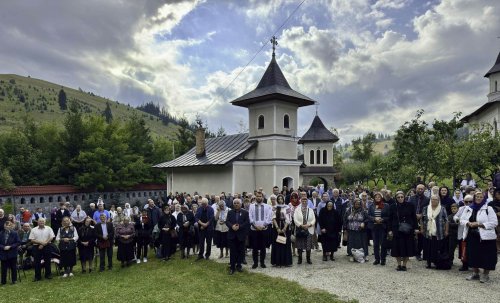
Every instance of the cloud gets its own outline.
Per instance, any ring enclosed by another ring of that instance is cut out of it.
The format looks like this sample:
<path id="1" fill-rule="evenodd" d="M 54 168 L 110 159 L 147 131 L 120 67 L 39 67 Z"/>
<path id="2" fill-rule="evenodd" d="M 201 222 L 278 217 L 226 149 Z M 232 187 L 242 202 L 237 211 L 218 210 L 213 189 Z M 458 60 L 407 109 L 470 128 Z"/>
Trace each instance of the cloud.
<path id="1" fill-rule="evenodd" d="M 271 57 L 269 45 L 246 66 L 253 56 L 299 4 L 299 0 L 245 1 L 199 1 L 195 0 L 163 1 L 106 1 L 91 0 L 83 2 L 7 1 L 0 5 L 0 72 L 27 75 L 95 92 L 100 95 L 135 105 L 149 100 L 162 103 L 173 113 L 193 119 L 196 113 L 202 113 L 213 130 L 223 125 L 229 133 L 237 131 L 239 121 L 248 119 L 246 109 L 230 106 L 229 101 L 255 88 Z M 493 0 L 448 0 L 423 2 L 410 0 L 318 0 L 306 1 L 278 34 L 277 59 L 292 88 L 319 101 L 319 113 L 326 125 L 336 127 L 342 141 L 346 142 L 369 131 L 389 133 L 413 117 L 417 109 L 423 108 L 427 119 L 447 119 L 457 108 L 468 114 L 486 101 L 488 82 L 481 77 L 491 67 L 498 52 L 498 25 L 500 21 L 500 2 Z M 299 109 L 299 135 L 310 126 L 315 107 Z"/>

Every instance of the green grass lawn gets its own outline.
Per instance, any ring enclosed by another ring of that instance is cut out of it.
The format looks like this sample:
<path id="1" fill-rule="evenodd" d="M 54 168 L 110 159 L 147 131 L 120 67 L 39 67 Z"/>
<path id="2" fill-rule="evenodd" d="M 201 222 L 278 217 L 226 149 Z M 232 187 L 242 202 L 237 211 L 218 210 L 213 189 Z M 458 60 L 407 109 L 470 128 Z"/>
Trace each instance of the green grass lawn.
<path id="1" fill-rule="evenodd" d="M 148 263 L 135 264 L 127 268 L 120 268 L 118 260 L 114 264 L 114 269 L 103 273 L 95 272 L 84 274 L 80 274 L 80 266 L 75 267 L 75 277 L 64 279 L 56 276 L 51 280 L 43 280 L 39 282 L 32 282 L 34 270 L 26 271 L 27 278 L 22 277 L 23 281 L 15 285 L 8 284 L 0 288 L 0 302 L 88 302 L 92 303 L 97 302 L 211 302 L 312 302 L 326 302 L 330 303 L 343 302 L 333 295 L 321 290 L 307 290 L 297 283 L 282 279 L 269 277 L 261 274 L 251 273 L 246 270 L 242 273 L 237 272 L 232 276 L 228 276 L 228 267 L 223 264 L 205 260 L 195 262 L 195 257 L 182 261 L 177 254 L 174 259 L 167 262 L 155 260 L 150 252 L 150 258 Z"/>

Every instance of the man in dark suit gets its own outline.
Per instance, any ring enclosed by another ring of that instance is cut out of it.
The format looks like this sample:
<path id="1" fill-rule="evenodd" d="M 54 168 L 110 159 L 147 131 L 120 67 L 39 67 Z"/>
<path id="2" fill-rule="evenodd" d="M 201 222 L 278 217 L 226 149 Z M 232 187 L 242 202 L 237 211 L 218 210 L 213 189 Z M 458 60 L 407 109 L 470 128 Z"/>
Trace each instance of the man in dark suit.
<path id="1" fill-rule="evenodd" d="M 60 202 L 60 208 L 56 211 L 53 222 L 52 220 L 51 222 L 51 226 L 55 234 L 57 234 L 60 228 L 62 223 L 62 219 L 65 217 L 71 217 L 71 213 L 69 211 L 66 207 L 66 203 L 64 202 Z"/>
<path id="2" fill-rule="evenodd" d="M 214 209 L 208 205 L 208 198 L 202 198 L 201 205 L 198 209 L 195 216 L 195 220 L 198 224 L 199 230 L 199 252 L 197 260 L 203 259 L 203 254 L 205 251 L 205 258 L 209 259 L 211 252 L 212 239 L 214 226 Z M 206 253 L 205 250 L 205 243 L 206 245 Z"/>
<path id="3" fill-rule="evenodd" d="M 106 214 L 102 213 L 100 216 L 100 223 L 96 224 L 95 228 L 97 239 L 97 247 L 99 248 L 100 264 L 100 272 L 104 271 L 105 265 L 105 254 L 107 254 L 108 262 L 108 269 L 112 271 L 113 248 L 114 230 L 113 223 L 107 221 Z"/>
<path id="4" fill-rule="evenodd" d="M 247 211 L 241 208 L 242 204 L 241 199 L 233 199 L 233 209 L 229 211 L 227 216 L 226 223 L 229 229 L 228 234 L 228 239 L 230 250 L 230 275 L 234 274 L 235 269 L 240 272 L 242 271 L 242 264 L 245 252 L 245 241 L 248 234 L 249 227 L 250 223 L 249 219 L 249 215 Z"/>
<path id="5" fill-rule="evenodd" d="M 409 201 L 415 208 L 416 212 L 417 222 L 420 226 L 422 223 L 422 213 L 426 206 L 428 206 L 430 199 L 424 195 L 425 190 L 425 186 L 423 184 L 419 184 L 416 188 L 416 195 L 411 197 Z M 422 261 L 423 241 L 424 241 L 422 233 L 417 233 L 417 241 L 416 250 L 415 254 L 418 261 Z"/>
<path id="6" fill-rule="evenodd" d="M 18 249 L 20 242 L 17 232 L 13 231 L 13 223 L 7 221 L 4 225 L 4 230 L 0 232 L 0 249 L 1 271 L 1 284 L 4 285 L 6 284 L 7 270 L 9 269 L 11 270 L 12 284 L 16 284 L 17 280 L 17 270 L 16 265 L 17 261 Z"/>

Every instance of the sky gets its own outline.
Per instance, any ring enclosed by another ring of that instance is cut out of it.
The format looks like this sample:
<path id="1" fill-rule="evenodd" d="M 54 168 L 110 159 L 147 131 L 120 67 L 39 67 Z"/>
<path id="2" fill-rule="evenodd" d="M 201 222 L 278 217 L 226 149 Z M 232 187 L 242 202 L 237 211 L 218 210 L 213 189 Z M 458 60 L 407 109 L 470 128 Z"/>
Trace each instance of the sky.
<path id="1" fill-rule="evenodd" d="M 248 124 L 247 109 L 230 105 L 231 101 L 255 88 L 270 61 L 272 50 L 269 40 L 275 33 L 279 42 L 276 51 L 277 61 L 293 89 L 317 101 L 319 105 L 299 108 L 298 135 L 302 134 L 309 128 L 316 111 L 326 126 L 336 128 L 342 144 L 366 133 L 392 133 L 423 108 L 425 120 L 450 119 L 455 111 L 467 115 L 487 101 L 488 80 L 482 76 L 493 66 L 500 49 L 500 0 L 305 0 L 262 0 L 135 0 L 37 1 L 0 1 L 0 73 L 10 73 L 33 77 L 92 92 L 119 102 L 136 106 L 151 101 L 165 107 L 177 117 L 186 116 L 191 122 L 199 114 L 213 132 L 222 126 L 228 135 L 241 131 L 241 123 Z"/>

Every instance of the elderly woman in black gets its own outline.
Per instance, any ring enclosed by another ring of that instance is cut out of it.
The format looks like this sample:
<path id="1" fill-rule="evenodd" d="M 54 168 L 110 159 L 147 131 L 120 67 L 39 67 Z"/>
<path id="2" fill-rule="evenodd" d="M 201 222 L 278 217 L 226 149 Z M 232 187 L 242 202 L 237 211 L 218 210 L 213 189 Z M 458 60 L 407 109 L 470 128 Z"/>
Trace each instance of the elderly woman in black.
<path id="1" fill-rule="evenodd" d="M 323 261 L 327 261 L 329 256 L 331 261 L 335 260 L 334 256 L 334 252 L 336 252 L 339 245 L 339 234 L 342 228 L 341 217 L 338 211 L 334 209 L 334 205 L 332 201 L 329 201 L 326 206 L 321 209 L 319 215 L 320 236 L 320 240 L 322 244 L 323 252 Z"/>
<path id="2" fill-rule="evenodd" d="M 195 220 L 193 213 L 189 211 L 188 207 L 185 205 L 181 205 L 181 211 L 177 217 L 177 222 L 179 229 L 179 241 L 181 252 L 181 259 L 189 258 L 190 250 L 194 242 L 195 230 L 194 226 Z"/>
<path id="3" fill-rule="evenodd" d="M 421 227 L 421 232 L 424 236 L 423 259 L 427 261 L 427 268 L 431 268 L 433 263 L 438 267 L 438 262 L 442 257 L 444 255 L 448 253 L 447 240 L 449 229 L 447 213 L 445 207 L 441 206 L 439 198 L 436 194 L 430 197 L 430 204 L 423 209 L 423 223 Z"/>
<path id="4" fill-rule="evenodd" d="M 416 219 L 416 213 L 414 205 L 408 202 L 405 202 L 405 197 L 403 191 L 398 191 L 396 194 L 396 201 L 398 202 L 390 206 L 390 216 L 389 220 L 390 226 L 389 237 L 392 237 L 392 241 L 391 256 L 396 258 L 398 263 L 397 270 L 400 271 L 406 271 L 409 258 L 415 256 L 415 233 L 418 232 L 418 227 Z"/>
<path id="5" fill-rule="evenodd" d="M 115 232 L 117 243 L 118 245 L 117 258 L 121 263 L 121 267 L 129 266 L 131 262 L 134 258 L 134 245 L 135 229 L 134 225 L 130 223 L 131 219 L 127 216 L 123 218 L 123 222 L 116 227 Z"/>
<path id="6" fill-rule="evenodd" d="M 56 239 L 59 243 L 60 257 L 60 265 L 64 270 L 63 278 L 69 277 L 73 276 L 72 270 L 76 263 L 76 244 L 78 240 L 78 233 L 75 227 L 71 225 L 70 217 L 64 217 L 61 222 L 62 226 L 58 231 Z"/>
<path id="7" fill-rule="evenodd" d="M 170 207 L 166 204 L 163 209 L 163 214 L 160 218 L 158 223 L 158 227 L 160 231 L 161 255 L 164 261 L 168 261 L 170 258 L 172 251 L 173 251 L 171 246 L 173 245 L 173 238 L 177 236 L 177 233 L 175 229 L 176 225 L 176 219 L 171 213 Z"/>
<path id="8" fill-rule="evenodd" d="M 96 235 L 94 229 L 92 225 L 93 220 L 88 216 L 84 221 L 82 226 L 78 231 L 79 235 L 78 246 L 79 252 L 79 256 L 82 268 L 82 273 L 86 273 L 86 267 L 88 262 L 88 272 L 91 273 L 92 271 L 92 263 L 94 256 L 94 248 L 96 244 Z"/>
<path id="9" fill-rule="evenodd" d="M 141 256 L 143 259 L 144 264 L 149 260 L 147 259 L 148 253 L 148 247 L 151 241 L 151 236 L 153 227 L 150 219 L 148 215 L 147 209 L 143 209 L 140 216 L 134 216 L 135 223 L 136 237 L 136 250 L 137 254 L 136 258 L 137 258 L 136 262 L 139 263 L 141 262 Z"/>
<path id="10" fill-rule="evenodd" d="M 474 202 L 465 209 L 460 219 L 460 224 L 464 226 L 463 236 L 467 244 L 466 252 L 467 256 L 468 264 L 473 270 L 472 275 L 468 276 L 466 280 L 480 280 L 481 284 L 489 281 L 489 271 L 495 270 L 498 257 L 496 249 L 496 236 L 495 229 L 499 223 L 494 209 L 487 205 L 482 192 L 476 192 L 474 196 Z M 483 275 L 480 277 L 479 270 L 481 267 L 483 270 Z"/>
<path id="11" fill-rule="evenodd" d="M 366 227 L 368 219 L 367 212 L 363 209 L 361 200 L 359 198 L 355 198 L 352 206 L 345 214 L 344 224 L 344 228 L 347 232 L 347 236 L 348 240 L 347 249 L 349 255 L 352 255 L 352 249 L 363 249 L 364 253 L 365 260 L 369 259 L 368 258 L 368 247 Z M 354 261 L 354 257 L 350 260 Z"/>

